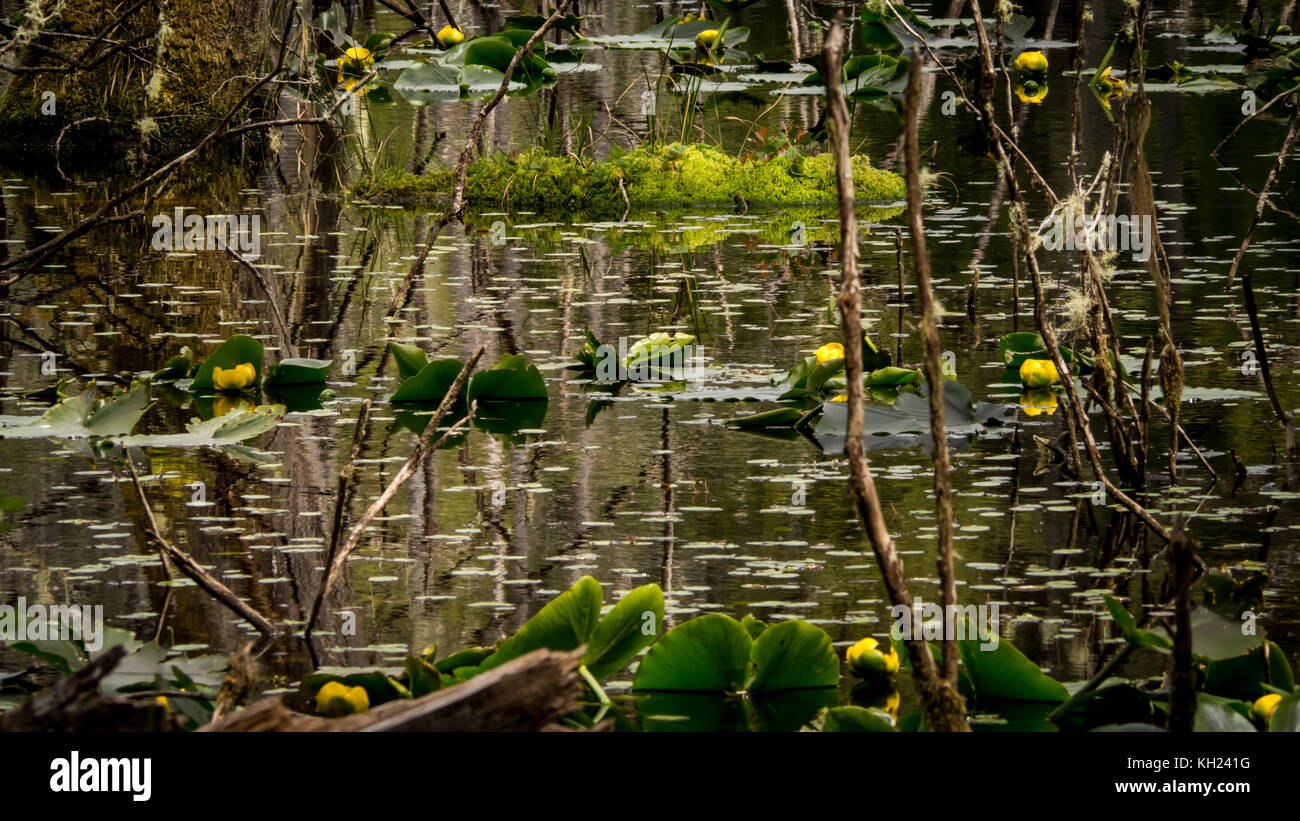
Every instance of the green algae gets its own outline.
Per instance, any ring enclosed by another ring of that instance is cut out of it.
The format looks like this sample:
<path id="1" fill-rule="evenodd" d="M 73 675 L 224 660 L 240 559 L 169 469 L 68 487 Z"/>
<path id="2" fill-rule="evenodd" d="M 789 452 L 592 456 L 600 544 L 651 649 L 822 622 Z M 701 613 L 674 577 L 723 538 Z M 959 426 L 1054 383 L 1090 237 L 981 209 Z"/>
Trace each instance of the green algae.
<path id="1" fill-rule="evenodd" d="M 465 195 L 467 204 L 543 213 L 620 214 L 625 208 L 691 204 L 802 205 L 833 202 L 837 196 L 833 158 L 828 154 L 742 161 L 710 146 L 673 144 L 652 148 L 642 147 L 614 154 L 602 161 L 550 155 L 535 148 L 512 157 L 501 153 L 475 161 L 469 168 Z M 454 184 L 452 171 L 445 168 L 419 175 L 384 172 L 362 178 L 350 191 L 353 197 L 377 203 L 417 204 L 447 198 Z M 897 200 L 904 196 L 904 182 L 897 174 L 872 167 L 865 155 L 852 158 L 857 199 L 865 201 Z"/>

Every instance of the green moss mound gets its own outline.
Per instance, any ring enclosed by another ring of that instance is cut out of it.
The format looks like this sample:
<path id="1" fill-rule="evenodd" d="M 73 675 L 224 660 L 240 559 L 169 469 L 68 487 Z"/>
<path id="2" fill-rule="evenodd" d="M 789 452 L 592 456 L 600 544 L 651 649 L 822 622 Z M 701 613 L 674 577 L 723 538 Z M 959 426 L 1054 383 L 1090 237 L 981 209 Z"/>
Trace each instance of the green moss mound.
<path id="1" fill-rule="evenodd" d="M 829 154 L 743 161 L 709 146 L 673 144 L 653 149 L 643 147 L 613 154 L 603 161 L 558 157 L 534 149 L 510 158 L 502 153 L 473 162 L 467 174 L 466 199 L 470 205 L 549 213 L 618 214 L 626 208 L 619 182 L 633 207 L 745 203 L 760 205 L 801 205 L 832 202 L 837 198 L 833 158 Z M 449 196 L 454 183 L 451 170 L 441 169 L 419 176 L 412 174 L 378 174 L 361 179 L 351 190 L 355 197 L 379 203 L 421 203 Z M 896 200 L 904 197 L 904 182 L 898 175 L 872 167 L 865 156 L 853 157 L 856 198 L 866 201 Z"/>

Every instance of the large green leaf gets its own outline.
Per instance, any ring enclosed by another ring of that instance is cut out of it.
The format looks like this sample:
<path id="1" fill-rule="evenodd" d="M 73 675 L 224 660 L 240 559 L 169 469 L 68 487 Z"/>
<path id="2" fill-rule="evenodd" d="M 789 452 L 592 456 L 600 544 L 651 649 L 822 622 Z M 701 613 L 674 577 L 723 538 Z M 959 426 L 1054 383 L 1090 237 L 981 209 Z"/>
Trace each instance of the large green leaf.
<path id="1" fill-rule="evenodd" d="M 824 384 L 832 377 L 844 371 L 846 361 L 842 358 L 835 358 L 813 366 L 806 379 L 805 388 L 808 394 L 815 396 L 820 393 Z"/>
<path id="2" fill-rule="evenodd" d="M 752 692 L 777 691 L 818 687 L 832 687 L 838 685 L 840 661 L 832 646 L 831 638 L 824 630 L 801 620 L 795 619 L 770 626 L 754 641 L 750 652 L 751 665 L 746 689 Z"/>
<path id="3" fill-rule="evenodd" d="M 428 62 L 418 62 L 403 70 L 393 84 L 393 88 L 401 93 L 414 105 L 421 105 L 431 102 L 456 100 L 460 98 L 460 70 L 454 67 Z"/>
<path id="4" fill-rule="evenodd" d="M 441 688 L 442 680 L 439 671 L 425 659 L 415 655 L 407 656 L 405 664 L 410 691 L 413 698 L 419 698 Z"/>
<path id="5" fill-rule="evenodd" d="M 917 369 L 902 368 L 894 366 L 890 366 L 870 372 L 864 379 L 868 387 L 896 387 L 914 384 L 920 377 L 920 373 Z"/>
<path id="6" fill-rule="evenodd" d="M 1267 641 L 1250 652 L 1243 655 L 1210 662 L 1207 667 L 1203 690 L 1217 695 L 1235 698 L 1252 700 L 1260 696 L 1266 683 L 1289 692 L 1294 686 L 1294 679 L 1287 659 L 1281 648 L 1273 642 Z"/>
<path id="7" fill-rule="evenodd" d="M 450 674 L 458 668 L 469 667 L 476 667 L 493 654 L 496 650 L 491 647 L 470 647 L 459 651 L 443 659 L 437 661 L 433 666 L 441 673 Z"/>
<path id="8" fill-rule="evenodd" d="M 654 644 L 639 665 L 634 682 L 634 691 L 654 691 L 739 692 L 743 687 L 750 659 L 751 638 L 739 621 L 722 614 L 706 614 L 677 626 Z"/>
<path id="9" fill-rule="evenodd" d="M 129 434 L 151 404 L 149 385 L 144 382 L 134 382 L 128 390 L 107 400 L 91 411 L 85 422 L 85 427 L 93 436 L 121 436 Z"/>
<path id="10" fill-rule="evenodd" d="M 1139 629 L 1131 615 L 1127 611 L 1114 597 L 1108 595 L 1103 598 L 1107 608 L 1127 642 L 1135 645 L 1151 647 L 1158 650 L 1169 650 L 1172 646 L 1172 642 L 1166 637 L 1151 631 Z"/>
<path id="11" fill-rule="evenodd" d="M 332 361 L 303 358 L 286 358 L 268 368 L 263 384 L 269 388 L 276 385 L 291 385 L 324 384 L 332 365 Z"/>
<path id="12" fill-rule="evenodd" d="M 1300 732 L 1300 691 L 1284 697 L 1275 709 L 1270 719 L 1268 727 L 1269 732 Z"/>
<path id="13" fill-rule="evenodd" d="M 72 640 L 58 639 L 17 641 L 7 644 L 10 649 L 34 656 L 51 665 L 64 675 L 69 675 L 83 667 L 88 661 L 86 654 L 80 645 Z"/>
<path id="14" fill-rule="evenodd" d="M 635 657 L 641 650 L 654 642 L 664 618 L 664 602 L 662 590 L 657 584 L 648 584 L 628 592 L 599 622 L 588 640 L 588 649 L 583 660 L 591 673 L 599 680 L 615 673 Z"/>
<path id="15" fill-rule="evenodd" d="M 391 341 L 387 345 L 387 349 L 392 355 L 397 366 L 400 380 L 406 380 L 420 372 L 429 362 L 427 354 L 418 346 Z"/>
<path id="16" fill-rule="evenodd" d="M 897 441 L 889 437 L 911 433 L 920 434 L 929 433 L 928 386 L 922 383 L 919 392 L 902 391 L 892 406 L 887 405 L 867 404 L 864 410 L 863 431 L 868 449 Z M 978 410 L 973 406 L 969 389 L 957 382 L 947 381 L 944 385 L 943 394 L 948 434 L 952 436 L 975 434 L 983 429 L 983 420 L 997 419 L 996 413 L 1002 413 L 1002 406 L 992 407 L 982 402 Z M 848 425 L 848 408 L 845 402 L 827 402 L 822 407 L 822 414 L 813 432 L 814 437 L 827 453 L 842 453 Z"/>
<path id="17" fill-rule="evenodd" d="M 1204 606 L 1199 606 L 1191 613 L 1192 653 L 1203 660 L 1214 661 L 1244 655 L 1259 646 L 1264 640 L 1263 634 L 1247 635 L 1243 633 L 1241 623 L 1221 616 Z"/>
<path id="18" fill-rule="evenodd" d="M 428 362 L 415 374 L 405 379 L 390 399 L 393 403 L 410 402 L 440 402 L 454 383 L 464 366 L 461 361 L 453 358 L 444 358 Z"/>
<path id="19" fill-rule="evenodd" d="M 603 592 L 598 582 L 590 576 L 584 576 L 571 588 L 550 602 L 531 618 L 490 657 L 480 665 L 481 672 L 491 669 L 535 650 L 544 648 L 556 651 L 571 651 L 588 642 L 599 619 Z"/>
<path id="20" fill-rule="evenodd" d="M 1204 693 L 1198 693 L 1193 732 L 1255 732 L 1255 728 L 1247 717 L 1250 707 L 1242 702 L 1218 697 Z"/>
<path id="21" fill-rule="evenodd" d="M 132 428 L 150 404 L 148 384 L 137 382 L 126 392 L 96 404 L 93 381 L 81 394 L 65 398 L 39 416 L 0 416 L 0 438 L 38 438 L 42 437 L 83 438 L 94 436 L 122 435 Z"/>
<path id="22" fill-rule="evenodd" d="M 992 649 L 981 649 L 982 642 L 978 637 L 957 640 L 960 657 L 969 674 L 978 700 L 1002 700 L 1062 702 L 1069 698 L 1065 686 L 1051 678 L 1008 641 L 999 640 Z M 977 635 L 974 627 L 968 624 L 967 635 Z"/>
<path id="23" fill-rule="evenodd" d="M 789 428 L 799 421 L 805 414 L 798 409 L 791 407 L 782 407 L 754 414 L 731 418 L 726 421 L 727 426 L 742 428 L 765 428 L 770 427 Z"/>
<path id="24" fill-rule="evenodd" d="M 0 438 L 36 438 L 45 437 L 78 438 L 116 436 L 128 435 L 151 404 L 149 385 L 145 382 L 134 382 L 129 389 L 96 404 L 94 383 L 89 384 L 83 393 L 65 399 L 38 417 L 14 416 L 0 416 Z"/>
<path id="25" fill-rule="evenodd" d="M 891 31 L 888 24 L 895 21 L 891 12 L 880 12 L 864 7 L 862 14 L 862 24 L 859 35 L 865 47 L 879 51 L 886 51 L 901 47 L 901 42 Z"/>
<path id="26" fill-rule="evenodd" d="M 486 66 L 504 74 L 519 48 L 507 35 L 498 34 L 490 36 L 473 38 L 465 43 L 463 62 L 465 66 Z M 557 77 L 555 70 L 544 60 L 534 54 L 528 54 L 523 56 L 518 65 L 516 79 L 552 79 Z"/>
<path id="27" fill-rule="evenodd" d="M 535 365 L 528 362 L 524 356 L 505 354 L 489 369 L 476 372 L 471 378 L 468 394 L 470 400 L 519 401 L 548 399 L 548 394 L 544 381 Z"/>
<path id="28" fill-rule="evenodd" d="M 1082 696 L 1057 722 L 1061 729 L 1076 730 L 1086 730 L 1110 724 L 1150 723 L 1154 718 L 1154 708 L 1148 695 L 1126 679 L 1109 678 L 1095 689 Z M 1072 694 L 1085 685 L 1085 682 L 1076 682 L 1066 686 Z"/>
<path id="29" fill-rule="evenodd" d="M 252 410 L 236 409 L 226 414 L 205 420 L 194 419 L 187 427 L 187 433 L 134 435 L 122 439 L 123 444 L 132 446 L 175 447 L 220 446 L 232 445 L 260 435 L 274 428 L 285 413 L 283 405 L 261 405 Z"/>
<path id="30" fill-rule="evenodd" d="M 256 372 L 255 380 L 250 387 L 255 387 L 261 384 L 264 358 L 264 350 L 261 342 L 249 336 L 243 335 L 233 335 L 208 357 L 199 368 L 190 386 L 190 390 L 213 390 L 212 374 L 215 367 L 230 369 L 244 363 L 252 364 Z"/>

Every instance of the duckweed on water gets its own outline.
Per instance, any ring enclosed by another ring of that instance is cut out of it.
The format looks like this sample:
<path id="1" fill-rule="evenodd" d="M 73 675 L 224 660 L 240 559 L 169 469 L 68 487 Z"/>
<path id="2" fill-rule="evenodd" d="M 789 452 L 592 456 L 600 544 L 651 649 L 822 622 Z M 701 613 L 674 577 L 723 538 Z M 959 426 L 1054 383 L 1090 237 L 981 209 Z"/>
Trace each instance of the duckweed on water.
<path id="1" fill-rule="evenodd" d="M 534 148 L 511 157 L 500 152 L 470 165 L 465 196 L 468 204 L 542 212 L 573 211 L 589 214 L 618 214 L 626 207 L 618 184 L 621 180 L 632 206 L 691 203 L 698 204 L 744 202 L 754 204 L 791 205 L 834 201 L 836 196 L 834 164 L 829 154 L 742 161 L 710 146 L 672 144 L 655 148 L 642 147 L 612 154 L 604 161 L 552 156 Z M 351 192 L 357 198 L 386 203 L 416 203 L 448 197 L 455 183 L 451 169 L 441 169 L 422 175 L 381 172 L 361 179 Z M 856 194 L 860 200 L 893 200 L 904 196 L 904 181 L 894 173 L 872 167 L 866 156 L 853 157 Z"/>

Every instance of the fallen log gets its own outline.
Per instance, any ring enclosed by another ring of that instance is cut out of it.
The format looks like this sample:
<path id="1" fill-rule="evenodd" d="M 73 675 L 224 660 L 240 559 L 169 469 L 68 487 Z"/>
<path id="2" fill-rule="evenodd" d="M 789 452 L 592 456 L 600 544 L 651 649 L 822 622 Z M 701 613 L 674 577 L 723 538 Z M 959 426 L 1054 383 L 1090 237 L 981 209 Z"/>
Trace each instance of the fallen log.
<path id="1" fill-rule="evenodd" d="M 127 653 L 121 645 L 111 648 L 76 672 L 35 693 L 26 703 L 0 715 L 0 732 L 77 732 L 94 733 L 136 731 L 169 732 L 183 730 L 181 721 L 163 706 L 151 700 L 145 703 L 101 695 L 100 682 L 114 670 Z"/>
<path id="2" fill-rule="evenodd" d="M 201 732 L 522 732 L 565 729 L 554 723 L 577 708 L 583 685 L 577 670 L 585 647 L 571 652 L 537 650 L 455 686 L 444 688 L 417 699 L 391 701 L 359 714 L 331 720 L 290 710 L 282 697 L 261 699 L 241 711 L 201 728 Z"/>

